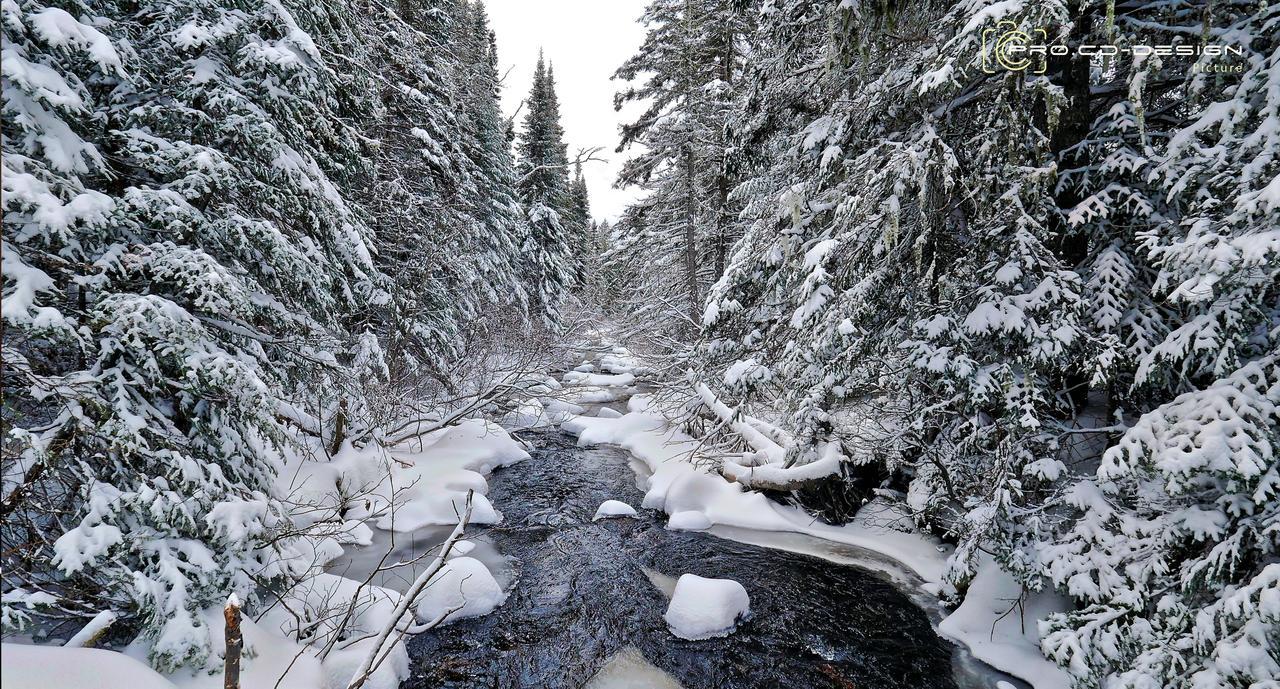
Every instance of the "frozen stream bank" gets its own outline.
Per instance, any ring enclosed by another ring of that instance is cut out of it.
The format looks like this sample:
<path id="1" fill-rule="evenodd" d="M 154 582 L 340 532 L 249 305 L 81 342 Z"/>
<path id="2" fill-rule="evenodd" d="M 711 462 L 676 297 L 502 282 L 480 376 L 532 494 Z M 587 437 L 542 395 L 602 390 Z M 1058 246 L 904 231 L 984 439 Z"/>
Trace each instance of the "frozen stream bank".
<path id="1" fill-rule="evenodd" d="M 446 687 L 559 688 L 640 686 L 624 682 L 631 673 L 617 671 L 618 664 L 648 663 L 644 670 L 663 681 L 652 686 L 682 686 L 688 689 L 785 686 L 840 689 L 994 687 L 996 677 L 957 672 L 956 648 L 936 635 L 925 612 L 889 583 L 866 571 L 805 555 L 713 537 L 708 534 L 665 530 L 666 515 L 643 509 L 638 517 L 591 521 L 599 504 L 611 498 L 639 506 L 642 497 L 626 452 L 615 448 L 577 448 L 571 438 L 553 429 L 535 432 L 538 446 L 531 459 L 494 473 L 489 496 L 506 514 L 503 523 L 483 529 L 484 538 L 509 559 L 512 585 L 507 603 L 488 616 L 460 621 L 418 636 L 409 643 L 413 674 L 404 687 Z M 672 637 L 662 617 L 668 600 L 653 580 L 685 574 L 734 579 L 748 588 L 754 615 L 731 636 L 691 642 Z M 594 677 L 604 668 L 624 683 L 614 685 Z"/>

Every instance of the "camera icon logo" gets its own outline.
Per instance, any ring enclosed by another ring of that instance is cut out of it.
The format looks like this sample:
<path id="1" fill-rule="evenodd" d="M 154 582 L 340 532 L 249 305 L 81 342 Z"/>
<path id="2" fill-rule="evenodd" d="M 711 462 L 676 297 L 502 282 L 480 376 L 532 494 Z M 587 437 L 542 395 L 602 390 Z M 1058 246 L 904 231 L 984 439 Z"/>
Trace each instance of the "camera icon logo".
<path id="1" fill-rule="evenodd" d="M 1033 73 L 1042 74 L 1048 69 L 1044 59 L 1036 61 L 1032 56 L 1038 52 L 1043 56 L 1048 37 L 1047 30 L 1039 28 L 1028 31 L 1022 31 L 1014 21 L 1002 20 L 994 27 L 984 29 L 982 33 L 982 68 L 985 73 L 991 74 L 1001 71 L 1025 71 L 1034 66 Z"/>

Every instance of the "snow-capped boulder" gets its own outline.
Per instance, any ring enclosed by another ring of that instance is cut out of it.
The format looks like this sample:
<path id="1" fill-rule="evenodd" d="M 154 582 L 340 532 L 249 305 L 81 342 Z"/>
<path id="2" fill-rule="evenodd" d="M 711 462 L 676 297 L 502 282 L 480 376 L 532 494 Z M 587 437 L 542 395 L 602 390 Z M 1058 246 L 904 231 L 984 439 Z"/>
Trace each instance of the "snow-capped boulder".
<path id="1" fill-rule="evenodd" d="M 733 580 L 704 578 L 693 574 L 684 574 L 679 578 L 664 617 L 672 634 L 685 640 L 697 640 L 726 636 L 732 632 L 740 620 L 745 619 L 750 615 L 748 594 L 741 584 Z"/>
<path id="2" fill-rule="evenodd" d="M 634 517 L 637 513 L 635 509 L 626 503 L 616 500 L 607 500 L 598 507 L 592 521 L 597 521 L 601 519 L 615 517 Z"/>
<path id="3" fill-rule="evenodd" d="M 446 623 L 460 619 L 488 614 L 505 602 L 507 596 L 485 565 L 478 560 L 468 557 L 450 558 L 431 579 L 418 600 L 416 610 L 419 620 L 426 622 L 434 620 L 447 613 Z"/>

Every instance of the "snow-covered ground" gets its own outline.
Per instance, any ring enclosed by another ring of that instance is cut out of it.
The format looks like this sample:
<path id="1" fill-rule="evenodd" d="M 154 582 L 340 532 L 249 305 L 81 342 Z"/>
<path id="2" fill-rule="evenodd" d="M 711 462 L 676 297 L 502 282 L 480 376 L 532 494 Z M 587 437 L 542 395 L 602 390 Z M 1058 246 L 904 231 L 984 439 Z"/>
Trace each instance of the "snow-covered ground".
<path id="1" fill-rule="evenodd" d="M 853 521 L 840 527 L 822 523 L 798 508 L 783 505 L 709 470 L 714 461 L 695 461 L 703 444 L 671 425 L 649 396 L 629 393 L 635 389 L 628 365 L 635 361 L 623 348 L 616 348 L 608 358 L 608 371 L 626 383 L 617 392 L 619 398 L 628 397 L 625 414 L 579 415 L 564 421 L 560 427 L 578 437 L 579 445 L 616 444 L 632 453 L 648 472 L 639 479 L 645 494 L 642 507 L 666 512 L 671 529 L 706 530 L 731 537 L 734 532 L 751 534 L 754 544 L 772 545 L 767 534 L 800 534 L 832 544 L 865 550 L 876 556 L 864 563 L 877 571 L 891 570 L 895 564 L 907 571 L 898 581 L 916 582 L 925 593 L 936 597 L 943 589 L 943 576 L 952 547 L 917 530 L 904 508 L 879 499 L 865 506 Z M 983 562 L 962 604 L 943 618 L 937 628 L 942 635 L 964 645 L 974 657 L 1039 689 L 1068 689 L 1071 683 L 1066 671 L 1044 658 L 1039 649 L 1037 621 L 1053 611 L 1064 610 L 1069 602 L 1053 592 L 1028 593 L 1018 606 L 1023 591 L 989 559 Z M 596 386 L 607 381 L 580 371 L 565 376 L 566 389 L 578 384 Z M 823 548 L 813 548 L 810 553 L 824 557 Z"/>
<path id="2" fill-rule="evenodd" d="M 487 614 L 505 601 L 507 595 L 483 559 L 465 556 L 478 548 L 476 543 L 461 540 L 412 606 L 413 612 L 397 623 L 394 612 L 413 578 L 431 562 L 431 552 L 405 552 L 395 544 L 437 526 L 457 525 L 472 493 L 472 525 L 501 522 L 503 514 L 487 500 L 487 473 L 530 456 L 502 426 L 480 419 L 470 419 L 392 447 L 343 445 L 330 459 L 322 452 L 293 452 L 278 479 L 279 493 L 288 497 L 294 527 L 299 531 L 284 553 L 297 573 L 297 583 L 277 597 L 266 595 L 243 621 L 242 686 L 284 689 L 344 689 L 366 659 L 380 630 L 396 626 L 385 660 L 374 669 L 364 689 L 395 689 L 409 674 L 408 656 L 399 634 L 415 624 Z M 122 651 L 4 644 L 4 689 L 70 689 L 120 687 L 131 689 L 214 689 L 223 686 L 224 622 L 221 608 L 210 608 L 195 633 L 207 634 L 213 652 L 202 667 L 186 667 L 164 676 L 148 666 L 149 643 L 137 641 Z M 397 590 L 376 585 L 374 580 L 405 570 Z M 332 574 L 325 567 L 346 555 L 345 565 Z M 538 405 L 540 419 L 547 409 Z"/>

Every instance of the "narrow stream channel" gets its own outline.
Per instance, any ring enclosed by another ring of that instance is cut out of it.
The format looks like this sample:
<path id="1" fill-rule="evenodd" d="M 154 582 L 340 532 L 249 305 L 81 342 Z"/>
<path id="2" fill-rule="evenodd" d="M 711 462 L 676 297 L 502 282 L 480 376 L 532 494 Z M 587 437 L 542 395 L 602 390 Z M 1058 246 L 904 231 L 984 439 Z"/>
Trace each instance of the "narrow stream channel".
<path id="1" fill-rule="evenodd" d="M 665 515 L 642 509 L 637 518 L 590 521 L 601 501 L 617 498 L 638 507 L 642 497 L 627 453 L 617 448 L 577 448 L 572 438 L 553 428 L 528 434 L 537 446 L 530 459 L 492 474 L 489 497 L 505 514 L 502 524 L 468 531 L 480 544 L 477 554 L 500 565 L 495 573 L 511 594 L 504 605 L 486 617 L 462 620 L 417 636 L 409 642 L 413 674 L 404 687 L 591 689 L 650 688 L 717 689 L 779 687 L 851 689 L 991 688 L 1003 677 L 958 660 L 958 649 L 935 634 L 927 613 L 886 579 L 866 570 L 807 555 L 697 533 L 665 530 Z M 662 618 L 671 581 L 683 573 L 738 580 L 750 593 L 753 617 L 728 638 L 691 642 L 671 636 Z M 443 537 L 432 532 L 399 546 L 414 549 Z"/>

